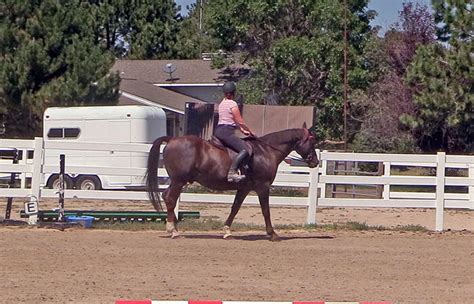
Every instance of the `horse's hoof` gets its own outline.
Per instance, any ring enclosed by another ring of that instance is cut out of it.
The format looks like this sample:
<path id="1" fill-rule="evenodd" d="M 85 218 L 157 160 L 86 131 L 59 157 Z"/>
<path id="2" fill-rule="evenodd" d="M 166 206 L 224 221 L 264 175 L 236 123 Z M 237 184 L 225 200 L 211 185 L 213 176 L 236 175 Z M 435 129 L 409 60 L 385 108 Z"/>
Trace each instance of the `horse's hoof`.
<path id="1" fill-rule="evenodd" d="M 224 234 L 223 238 L 226 239 L 232 236 L 231 231 L 229 226 L 225 225 L 224 228 Z"/>
<path id="2" fill-rule="evenodd" d="M 275 242 L 280 242 L 281 240 L 281 239 L 278 235 L 275 234 L 271 235 L 270 240 L 270 241 Z"/>
<path id="3" fill-rule="evenodd" d="M 223 239 L 225 239 L 232 238 L 232 234 L 230 233 L 225 233 L 223 237 Z"/>
<path id="4" fill-rule="evenodd" d="M 179 232 L 175 231 L 174 230 L 171 234 L 171 238 L 173 239 L 177 239 L 182 237 L 182 236 Z"/>
<path id="5" fill-rule="evenodd" d="M 167 233 L 171 233 L 170 234 L 177 230 L 174 224 L 174 223 L 167 222 L 166 225 L 166 229 Z"/>

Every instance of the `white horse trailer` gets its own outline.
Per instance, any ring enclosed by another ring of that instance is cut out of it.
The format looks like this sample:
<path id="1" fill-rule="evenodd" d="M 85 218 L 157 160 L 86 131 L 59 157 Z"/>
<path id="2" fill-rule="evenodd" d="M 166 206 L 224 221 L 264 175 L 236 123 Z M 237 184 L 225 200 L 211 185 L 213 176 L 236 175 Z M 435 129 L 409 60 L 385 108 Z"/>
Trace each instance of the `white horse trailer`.
<path id="1" fill-rule="evenodd" d="M 152 106 L 140 106 L 105 106 L 83 107 L 56 107 L 48 108 L 44 114 L 43 136 L 44 141 L 69 140 L 77 142 L 128 143 L 141 143 L 150 144 L 157 138 L 166 135 L 166 116 L 163 108 Z M 44 153 L 45 165 L 59 164 L 59 154 L 65 154 L 66 166 L 130 167 L 141 168 L 146 168 L 148 154 L 135 152 L 99 151 L 73 150 L 58 150 L 46 149 Z M 65 175 L 65 187 L 80 189 L 131 189 L 144 186 L 144 176 L 114 176 L 85 174 Z M 44 184 L 50 188 L 59 188 L 59 174 L 49 174 L 45 175 Z"/>

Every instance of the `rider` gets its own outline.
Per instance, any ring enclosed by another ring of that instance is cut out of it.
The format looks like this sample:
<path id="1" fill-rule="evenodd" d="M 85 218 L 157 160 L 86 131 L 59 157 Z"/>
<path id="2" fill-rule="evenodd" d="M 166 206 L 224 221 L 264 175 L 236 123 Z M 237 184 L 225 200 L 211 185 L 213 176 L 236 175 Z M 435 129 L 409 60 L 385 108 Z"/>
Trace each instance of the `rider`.
<path id="1" fill-rule="evenodd" d="M 239 175 L 237 170 L 244 159 L 248 157 L 249 153 L 246 149 L 246 146 L 243 140 L 235 135 L 235 130 L 238 126 L 241 132 L 248 136 L 256 136 L 245 123 L 242 117 L 237 103 L 233 100 L 235 95 L 236 87 L 235 82 L 226 82 L 223 87 L 224 99 L 219 103 L 218 110 L 219 117 L 218 124 L 215 130 L 214 135 L 219 139 L 227 146 L 239 153 L 234 159 L 228 172 L 227 179 L 230 182 L 238 182 L 244 179 L 246 175 Z"/>

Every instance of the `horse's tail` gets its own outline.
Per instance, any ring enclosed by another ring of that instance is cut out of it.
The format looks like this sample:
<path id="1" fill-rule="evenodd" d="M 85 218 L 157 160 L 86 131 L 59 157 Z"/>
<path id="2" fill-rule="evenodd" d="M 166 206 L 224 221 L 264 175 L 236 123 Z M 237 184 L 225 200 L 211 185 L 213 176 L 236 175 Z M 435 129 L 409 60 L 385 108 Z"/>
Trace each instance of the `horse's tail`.
<path id="1" fill-rule="evenodd" d="M 158 177 L 157 173 L 160 155 L 160 147 L 163 142 L 167 142 L 172 138 L 168 136 L 164 136 L 155 140 L 150 150 L 148 158 L 147 170 L 146 175 L 146 182 L 148 195 L 150 200 L 154 207 L 158 211 L 163 211 L 160 199 L 159 192 L 159 188 Z"/>

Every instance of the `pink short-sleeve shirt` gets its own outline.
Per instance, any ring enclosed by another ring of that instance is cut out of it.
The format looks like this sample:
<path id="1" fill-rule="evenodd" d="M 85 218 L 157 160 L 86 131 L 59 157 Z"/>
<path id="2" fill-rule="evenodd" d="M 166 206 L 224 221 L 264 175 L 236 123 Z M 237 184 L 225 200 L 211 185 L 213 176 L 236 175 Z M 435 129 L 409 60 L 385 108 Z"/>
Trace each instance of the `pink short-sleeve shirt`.
<path id="1" fill-rule="evenodd" d="M 231 109 L 238 106 L 236 102 L 233 100 L 224 98 L 221 102 L 218 107 L 218 114 L 219 116 L 218 125 L 230 125 L 234 126 L 236 125 Z"/>

